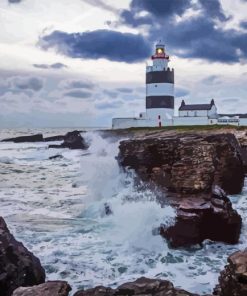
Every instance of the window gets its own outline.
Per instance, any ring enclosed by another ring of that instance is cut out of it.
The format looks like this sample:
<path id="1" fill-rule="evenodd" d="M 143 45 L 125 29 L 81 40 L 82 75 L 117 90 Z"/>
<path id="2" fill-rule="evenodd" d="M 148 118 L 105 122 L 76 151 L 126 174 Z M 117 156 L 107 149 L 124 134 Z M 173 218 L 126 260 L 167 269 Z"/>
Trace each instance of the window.
<path id="1" fill-rule="evenodd" d="M 194 114 L 195 118 L 197 115 L 197 111 L 195 111 Z"/>

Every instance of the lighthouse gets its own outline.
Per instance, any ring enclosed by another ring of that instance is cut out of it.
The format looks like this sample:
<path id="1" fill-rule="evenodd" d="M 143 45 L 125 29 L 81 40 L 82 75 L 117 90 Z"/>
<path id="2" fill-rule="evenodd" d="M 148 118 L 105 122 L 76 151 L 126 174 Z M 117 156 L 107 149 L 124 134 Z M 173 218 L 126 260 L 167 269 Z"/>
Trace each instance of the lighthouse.
<path id="1" fill-rule="evenodd" d="M 151 57 L 152 63 L 151 65 L 147 65 L 146 70 L 146 118 L 158 124 L 159 126 L 167 124 L 171 122 L 174 115 L 174 69 L 170 69 L 168 65 L 169 63 L 169 57 L 166 53 L 165 49 L 165 45 L 160 41 L 156 46 L 154 55 Z"/>

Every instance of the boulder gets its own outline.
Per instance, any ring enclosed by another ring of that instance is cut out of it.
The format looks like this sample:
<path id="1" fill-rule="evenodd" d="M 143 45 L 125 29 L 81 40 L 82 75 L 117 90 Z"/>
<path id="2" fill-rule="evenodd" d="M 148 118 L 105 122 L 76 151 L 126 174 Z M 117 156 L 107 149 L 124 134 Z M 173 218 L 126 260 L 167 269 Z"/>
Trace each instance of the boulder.
<path id="1" fill-rule="evenodd" d="M 175 225 L 168 228 L 161 226 L 160 233 L 167 238 L 171 246 L 177 247 L 200 243 L 206 239 L 231 243 L 238 243 L 241 227 L 241 218 L 233 208 L 225 193 L 234 194 L 240 193 L 243 187 L 245 174 L 240 145 L 236 138 L 233 134 L 200 134 L 196 133 L 168 134 L 160 132 L 120 142 L 118 161 L 122 167 L 133 169 L 141 179 L 152 186 L 157 186 L 165 191 L 161 200 L 162 203 L 169 203 L 177 209 L 177 216 Z"/>
<path id="2" fill-rule="evenodd" d="M 34 142 L 43 142 L 43 135 L 41 134 L 35 134 L 37 135 L 23 136 L 13 138 L 3 139 L 2 142 L 12 142 L 17 143 Z"/>
<path id="3" fill-rule="evenodd" d="M 83 150 L 88 149 L 88 145 L 87 144 L 81 135 L 82 134 L 78 131 L 68 132 L 64 137 L 64 141 L 62 144 L 58 145 L 49 145 L 49 148 L 62 148 L 77 149 L 81 149 Z"/>
<path id="4" fill-rule="evenodd" d="M 71 288 L 67 282 L 61 281 L 49 281 L 51 282 L 46 282 L 46 283 L 31 287 L 21 287 L 15 290 L 12 296 L 68 296 L 70 291 L 71 291 Z"/>
<path id="5" fill-rule="evenodd" d="M 133 282 L 127 283 L 120 286 L 116 289 L 107 288 L 102 286 L 97 287 L 93 289 L 78 292 L 73 296 L 128 296 L 132 295 L 147 296 L 200 296 L 197 294 L 190 293 L 181 289 L 175 288 L 171 282 L 164 280 L 154 279 L 150 279 L 143 277 Z"/>
<path id="6" fill-rule="evenodd" d="M 45 279 L 45 272 L 40 263 L 39 259 L 37 258 L 23 246 L 23 244 L 15 240 L 12 234 L 10 233 L 4 220 L 1 216 L 0 219 L 0 291 L 1 296 L 10 296 L 15 289 L 21 286 L 30 286 L 39 284 L 44 283 Z"/>
<path id="7" fill-rule="evenodd" d="M 234 253 L 228 257 L 228 263 L 225 268 L 220 274 L 219 283 L 215 289 L 213 294 L 220 296 L 247 296 L 247 249 L 244 251 L 239 251 Z"/>
<path id="8" fill-rule="evenodd" d="M 206 238 L 215 241 L 221 241 L 230 244 L 234 244 L 238 243 L 241 229 L 242 220 L 240 215 L 232 207 L 230 201 L 221 188 L 215 188 L 211 195 L 189 196 L 175 196 L 169 198 L 171 205 L 177 209 L 176 213 L 177 213 L 176 219 L 174 225 L 169 227 L 161 226 L 160 229 L 160 234 L 167 239 L 171 247 L 183 247 L 195 244 L 201 244 Z"/>

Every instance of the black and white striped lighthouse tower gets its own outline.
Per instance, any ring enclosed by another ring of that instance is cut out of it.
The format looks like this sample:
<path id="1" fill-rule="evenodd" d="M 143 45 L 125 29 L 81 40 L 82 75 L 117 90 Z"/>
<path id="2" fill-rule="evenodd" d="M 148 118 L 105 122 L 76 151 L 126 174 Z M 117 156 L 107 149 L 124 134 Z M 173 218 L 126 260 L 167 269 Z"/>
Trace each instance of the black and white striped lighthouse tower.
<path id="1" fill-rule="evenodd" d="M 147 118 L 151 120 L 160 125 L 167 122 L 171 120 L 174 115 L 174 69 L 168 68 L 169 58 L 165 51 L 165 45 L 160 41 L 156 46 L 155 54 L 152 57 L 152 65 L 146 66 L 146 114 Z"/>

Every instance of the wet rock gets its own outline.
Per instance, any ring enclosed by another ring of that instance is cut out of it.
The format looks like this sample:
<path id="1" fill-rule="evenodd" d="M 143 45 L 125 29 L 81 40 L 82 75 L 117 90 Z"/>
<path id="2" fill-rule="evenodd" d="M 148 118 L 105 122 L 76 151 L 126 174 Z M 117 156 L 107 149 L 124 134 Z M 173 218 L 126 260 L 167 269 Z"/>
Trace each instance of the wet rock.
<path id="1" fill-rule="evenodd" d="M 128 296 L 132 295 L 147 296 L 200 296 L 197 294 L 193 294 L 181 289 L 175 288 L 171 282 L 164 280 L 150 279 L 143 277 L 133 282 L 127 283 L 120 286 L 116 289 L 107 288 L 102 286 L 91 289 L 84 291 L 77 292 L 74 296 L 124 296 L 124 295 Z"/>
<path id="2" fill-rule="evenodd" d="M 59 155 L 56 155 L 49 157 L 49 160 L 60 159 L 64 158 L 62 157 L 64 156 L 57 154 Z"/>
<path id="3" fill-rule="evenodd" d="M 68 132 L 64 137 L 64 141 L 62 144 L 58 145 L 49 145 L 49 148 L 62 148 L 77 149 L 81 149 L 83 150 L 88 149 L 88 145 L 87 144 L 81 135 L 82 134 L 78 131 Z"/>
<path id="4" fill-rule="evenodd" d="M 219 284 L 214 291 L 214 295 L 223 296 L 247 296 L 247 249 L 244 251 L 239 251 L 234 253 L 228 257 L 228 263 L 225 268 L 220 274 L 219 280 Z"/>
<path id="5" fill-rule="evenodd" d="M 44 138 L 44 142 L 60 141 L 63 141 L 65 137 L 65 135 L 55 135 L 57 136 L 46 137 Z"/>
<path id="6" fill-rule="evenodd" d="M 59 281 L 50 281 L 52 282 L 47 282 L 43 284 L 31 287 L 21 287 L 15 290 L 12 296 L 68 296 L 70 291 L 71 291 L 71 288 L 67 282 Z"/>
<path id="7" fill-rule="evenodd" d="M 241 154 L 241 149 L 238 142 L 233 134 L 203 135 L 178 134 L 171 136 L 155 134 L 144 137 L 121 141 L 120 146 L 119 161 L 122 166 L 134 169 L 143 180 L 148 181 L 153 181 L 154 183 L 167 188 L 172 192 L 183 193 L 193 193 L 210 192 L 213 185 L 217 185 L 227 192 L 227 194 L 236 194 L 241 192 L 244 180 L 244 169 Z"/>
<path id="8" fill-rule="evenodd" d="M 161 202 L 168 202 L 177 209 L 177 217 L 174 226 L 167 228 L 161 226 L 161 234 L 169 240 L 171 246 L 175 247 L 184 246 L 201 243 L 203 240 L 208 239 L 230 243 L 238 243 L 241 226 L 241 218 L 236 211 L 232 208 L 230 200 L 227 198 L 226 193 L 231 194 L 240 193 L 242 189 L 244 181 L 244 168 L 239 143 L 233 134 L 214 134 L 210 135 L 188 134 L 181 134 L 167 135 L 164 133 L 156 133 L 145 137 L 122 141 L 120 144 L 119 162 L 123 167 L 134 169 L 138 176 L 144 181 L 148 183 L 152 186 L 157 186 L 166 191 Z"/>
<path id="9" fill-rule="evenodd" d="M 2 142 L 12 142 L 17 143 L 34 142 L 43 142 L 43 135 L 41 134 L 35 134 L 37 135 L 23 136 L 13 138 L 3 139 Z"/>
<path id="10" fill-rule="evenodd" d="M 104 209 L 105 215 L 109 216 L 113 214 L 113 212 L 109 204 L 107 203 L 104 204 Z"/>
<path id="11" fill-rule="evenodd" d="M 30 286 L 39 284 L 44 283 L 45 279 L 45 272 L 40 263 L 39 259 L 37 258 L 23 246 L 23 244 L 15 240 L 12 234 L 10 233 L 4 220 L 1 216 L 0 219 L 0 291 L 1 296 L 10 296 L 15 289 L 21 286 Z"/>
<path id="12" fill-rule="evenodd" d="M 174 225 L 169 227 L 161 226 L 160 230 L 160 234 L 166 238 L 170 244 L 171 247 L 189 246 L 195 244 L 201 244 L 206 239 L 225 242 L 231 244 L 237 243 L 239 239 L 241 228 L 242 220 L 239 214 L 233 209 L 230 201 L 224 193 L 224 191 L 217 188 L 217 190 L 212 192 L 211 196 L 206 195 L 196 196 L 182 196 L 170 197 L 170 204 L 177 209 L 177 216 Z"/>

